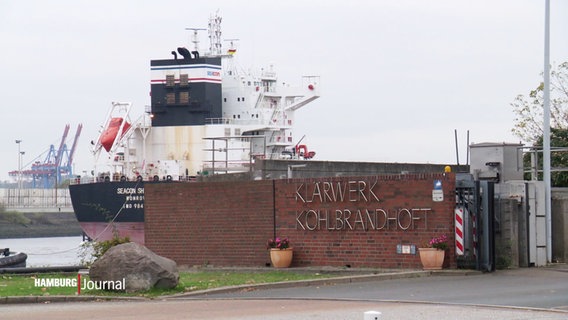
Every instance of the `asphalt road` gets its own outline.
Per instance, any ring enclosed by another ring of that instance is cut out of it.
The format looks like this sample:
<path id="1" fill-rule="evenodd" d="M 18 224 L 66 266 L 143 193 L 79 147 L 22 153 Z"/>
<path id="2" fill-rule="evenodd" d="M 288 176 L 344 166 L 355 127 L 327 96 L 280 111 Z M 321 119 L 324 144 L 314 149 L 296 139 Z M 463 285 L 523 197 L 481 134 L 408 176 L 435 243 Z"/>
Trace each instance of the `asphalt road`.
<path id="1" fill-rule="evenodd" d="M 0 318 L 4 320 L 34 319 L 51 320 L 82 319 L 139 320 L 143 319 L 160 320 L 185 319 L 230 320 L 297 320 L 301 319 L 318 320 L 363 320 L 365 312 L 372 311 L 381 312 L 380 320 L 422 320 L 426 319 L 447 320 L 511 319 L 520 320 L 555 320 L 566 319 L 568 314 L 559 312 L 464 306 L 453 306 L 432 304 L 380 302 L 302 300 L 171 300 L 170 301 L 126 302 L 94 302 L 9 305 L 0 306 Z"/>
<path id="2" fill-rule="evenodd" d="M 246 290 L 238 292 L 215 294 L 207 294 L 208 298 L 213 299 L 227 298 L 234 299 L 268 298 L 275 299 L 319 299 L 373 301 L 395 301 L 441 303 L 449 304 L 506 306 L 551 309 L 568 311 L 568 268 L 564 265 L 558 268 L 526 268 L 481 274 L 465 275 L 447 275 L 389 280 L 381 280 L 318 286 L 279 288 L 263 290 Z"/>
<path id="3" fill-rule="evenodd" d="M 498 271 L 494 273 L 467 275 L 457 274 L 407 278 L 392 280 L 370 280 L 331 284 L 277 288 L 242 288 L 232 292 L 179 296 L 149 301 L 75 302 L 58 303 L 10 304 L 0 305 L 0 319 L 114 319 L 118 320 L 207 319 L 255 320 L 261 319 L 282 320 L 308 319 L 313 320 L 361 320 L 368 311 L 382 312 L 378 320 L 395 319 L 435 319 L 440 320 L 461 319 L 465 320 L 482 319 L 568 319 L 568 267 L 558 268 L 539 268 Z"/>

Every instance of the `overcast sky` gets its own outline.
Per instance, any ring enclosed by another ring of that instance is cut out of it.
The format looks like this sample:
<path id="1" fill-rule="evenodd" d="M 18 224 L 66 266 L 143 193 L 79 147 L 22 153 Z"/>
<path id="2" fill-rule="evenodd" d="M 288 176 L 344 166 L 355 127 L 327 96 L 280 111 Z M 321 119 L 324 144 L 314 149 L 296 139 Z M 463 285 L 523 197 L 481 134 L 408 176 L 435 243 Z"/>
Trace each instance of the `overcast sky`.
<path id="1" fill-rule="evenodd" d="M 219 10 L 223 18 L 223 38 L 238 38 L 238 57 L 241 67 L 258 69 L 273 64 L 281 82 L 299 83 L 302 75 L 321 75 L 322 97 L 296 112 L 296 138 L 306 135 L 305 143 L 316 152 L 316 159 L 391 162 L 456 163 L 454 129 L 458 129 L 461 164 L 465 161 L 466 131 L 470 132 L 470 142 L 520 142 L 511 133 L 514 117 L 510 104 L 517 94 L 525 94 L 542 82 L 544 31 L 544 0 L 466 0 L 282 1 L 108 1 L 38 1 L 1 0 L 0 5 L 0 88 L 2 119 L 0 130 L 1 180 L 8 179 L 8 172 L 18 168 L 18 147 L 14 140 L 21 138 L 24 164 L 30 164 L 35 159 L 43 161 L 51 144 L 58 147 L 65 124 L 71 124 L 70 139 L 81 122 L 84 127 L 75 159 L 75 173 L 90 170 L 92 163 L 88 141 L 95 139 L 112 101 L 132 101 L 140 114 L 149 103 L 149 60 L 170 57 L 169 51 L 179 46 L 190 46 L 187 27 L 206 27 L 209 15 Z M 568 0 L 551 0 L 551 63 L 568 62 Z M 201 47 L 209 44 L 203 33 Z"/>

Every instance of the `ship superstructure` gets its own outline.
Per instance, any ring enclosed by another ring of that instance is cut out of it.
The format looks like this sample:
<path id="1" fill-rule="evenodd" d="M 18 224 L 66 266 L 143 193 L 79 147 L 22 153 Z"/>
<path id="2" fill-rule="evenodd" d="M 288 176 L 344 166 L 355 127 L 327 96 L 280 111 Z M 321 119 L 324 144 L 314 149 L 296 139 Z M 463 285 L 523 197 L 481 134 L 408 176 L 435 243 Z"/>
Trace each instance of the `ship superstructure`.
<path id="1" fill-rule="evenodd" d="M 278 84 L 276 72 L 270 67 L 256 75 L 239 71 L 235 57 L 236 49 L 232 40 L 228 49 L 223 49 L 219 15 L 214 15 L 209 22 L 210 50 L 203 55 L 198 50 L 197 32 L 202 29 L 193 28 L 195 50 L 180 47 L 170 51 L 168 59 L 151 60 L 151 105 L 137 118 L 131 117 L 133 106 L 129 103 L 113 102 L 99 137 L 92 142 L 96 162 L 93 177 L 82 177 L 73 181 L 69 188 L 75 213 L 84 231 L 91 239 L 104 240 L 117 236 L 128 236 L 134 241 L 143 243 L 144 203 L 144 184 L 174 181 L 193 181 L 195 176 L 249 171 L 256 159 L 311 159 L 316 153 L 298 143 L 302 140 L 293 135 L 294 112 L 319 97 L 319 77 L 303 77 L 301 84 L 296 87 Z"/>
<path id="2" fill-rule="evenodd" d="M 201 174 L 223 173 L 248 170 L 256 158 L 276 159 L 284 157 L 313 158 L 314 152 L 305 152 L 306 147 L 295 146 L 299 139 L 293 135 L 294 111 L 319 97 L 319 77 L 304 77 L 301 85 L 296 87 L 278 85 L 277 76 L 272 67 L 262 71 L 259 76 L 240 72 L 235 60 L 236 50 L 233 45 L 223 53 L 220 36 L 220 18 L 216 15 L 210 19 L 209 27 L 211 43 L 209 52 L 202 56 L 197 50 L 191 51 L 183 47 L 172 50 L 170 59 L 151 60 L 151 106 L 135 123 L 125 122 L 128 127 L 116 133 L 116 139 L 113 143 L 114 149 L 101 147 L 103 141 L 99 137 L 94 153 L 108 151 L 106 170 L 98 170 L 111 179 L 137 179 L 150 180 L 168 178 L 180 180 Z M 113 109 L 128 110 L 123 117 L 112 116 L 115 110 L 111 110 L 106 124 L 111 124 L 110 119 L 128 117 L 130 104 L 114 103 Z"/>

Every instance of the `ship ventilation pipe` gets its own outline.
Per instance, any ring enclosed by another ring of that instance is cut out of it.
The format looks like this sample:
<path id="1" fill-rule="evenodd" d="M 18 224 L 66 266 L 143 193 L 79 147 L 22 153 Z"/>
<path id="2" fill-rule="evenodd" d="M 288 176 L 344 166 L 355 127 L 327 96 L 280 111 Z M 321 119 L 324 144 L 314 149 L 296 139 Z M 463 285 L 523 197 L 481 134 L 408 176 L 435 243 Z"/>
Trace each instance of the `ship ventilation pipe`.
<path id="1" fill-rule="evenodd" d="M 174 57 L 175 60 L 177 60 L 177 55 L 176 51 L 171 51 L 171 53 Z"/>
<path id="2" fill-rule="evenodd" d="M 188 60 L 192 58 L 190 53 L 189 50 L 183 47 L 178 47 L 177 50 L 178 53 L 184 57 L 184 59 L 186 59 Z"/>
<path id="3" fill-rule="evenodd" d="M 195 59 L 199 59 L 200 55 L 199 57 L 199 52 L 197 51 L 193 51 L 190 53 L 192 53 Z"/>

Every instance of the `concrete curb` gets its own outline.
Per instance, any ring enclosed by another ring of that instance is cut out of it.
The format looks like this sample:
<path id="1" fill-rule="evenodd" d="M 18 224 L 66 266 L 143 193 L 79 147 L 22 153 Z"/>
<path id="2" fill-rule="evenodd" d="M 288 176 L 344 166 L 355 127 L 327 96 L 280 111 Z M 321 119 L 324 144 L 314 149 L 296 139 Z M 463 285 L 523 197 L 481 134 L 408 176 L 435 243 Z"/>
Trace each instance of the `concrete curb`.
<path id="1" fill-rule="evenodd" d="M 84 296 L 78 295 L 80 296 L 16 296 L 0 297 L 0 305 L 5 304 L 25 304 L 40 303 L 47 304 L 51 303 L 74 302 L 88 302 L 119 301 L 148 301 L 149 299 L 141 297 L 117 297 L 95 296 L 84 295 Z"/>
<path id="2" fill-rule="evenodd" d="M 226 287 L 182 293 L 168 296 L 163 296 L 162 299 L 177 299 L 204 296 L 209 294 L 213 294 L 237 292 L 245 290 L 257 290 L 277 288 L 303 287 L 316 286 L 374 281 L 424 277 L 435 275 L 472 275 L 481 274 L 481 272 L 469 270 L 442 270 L 438 271 L 414 271 L 394 272 L 360 275 L 343 276 L 327 278 L 306 280 L 280 282 L 249 285 L 243 285 Z"/>

